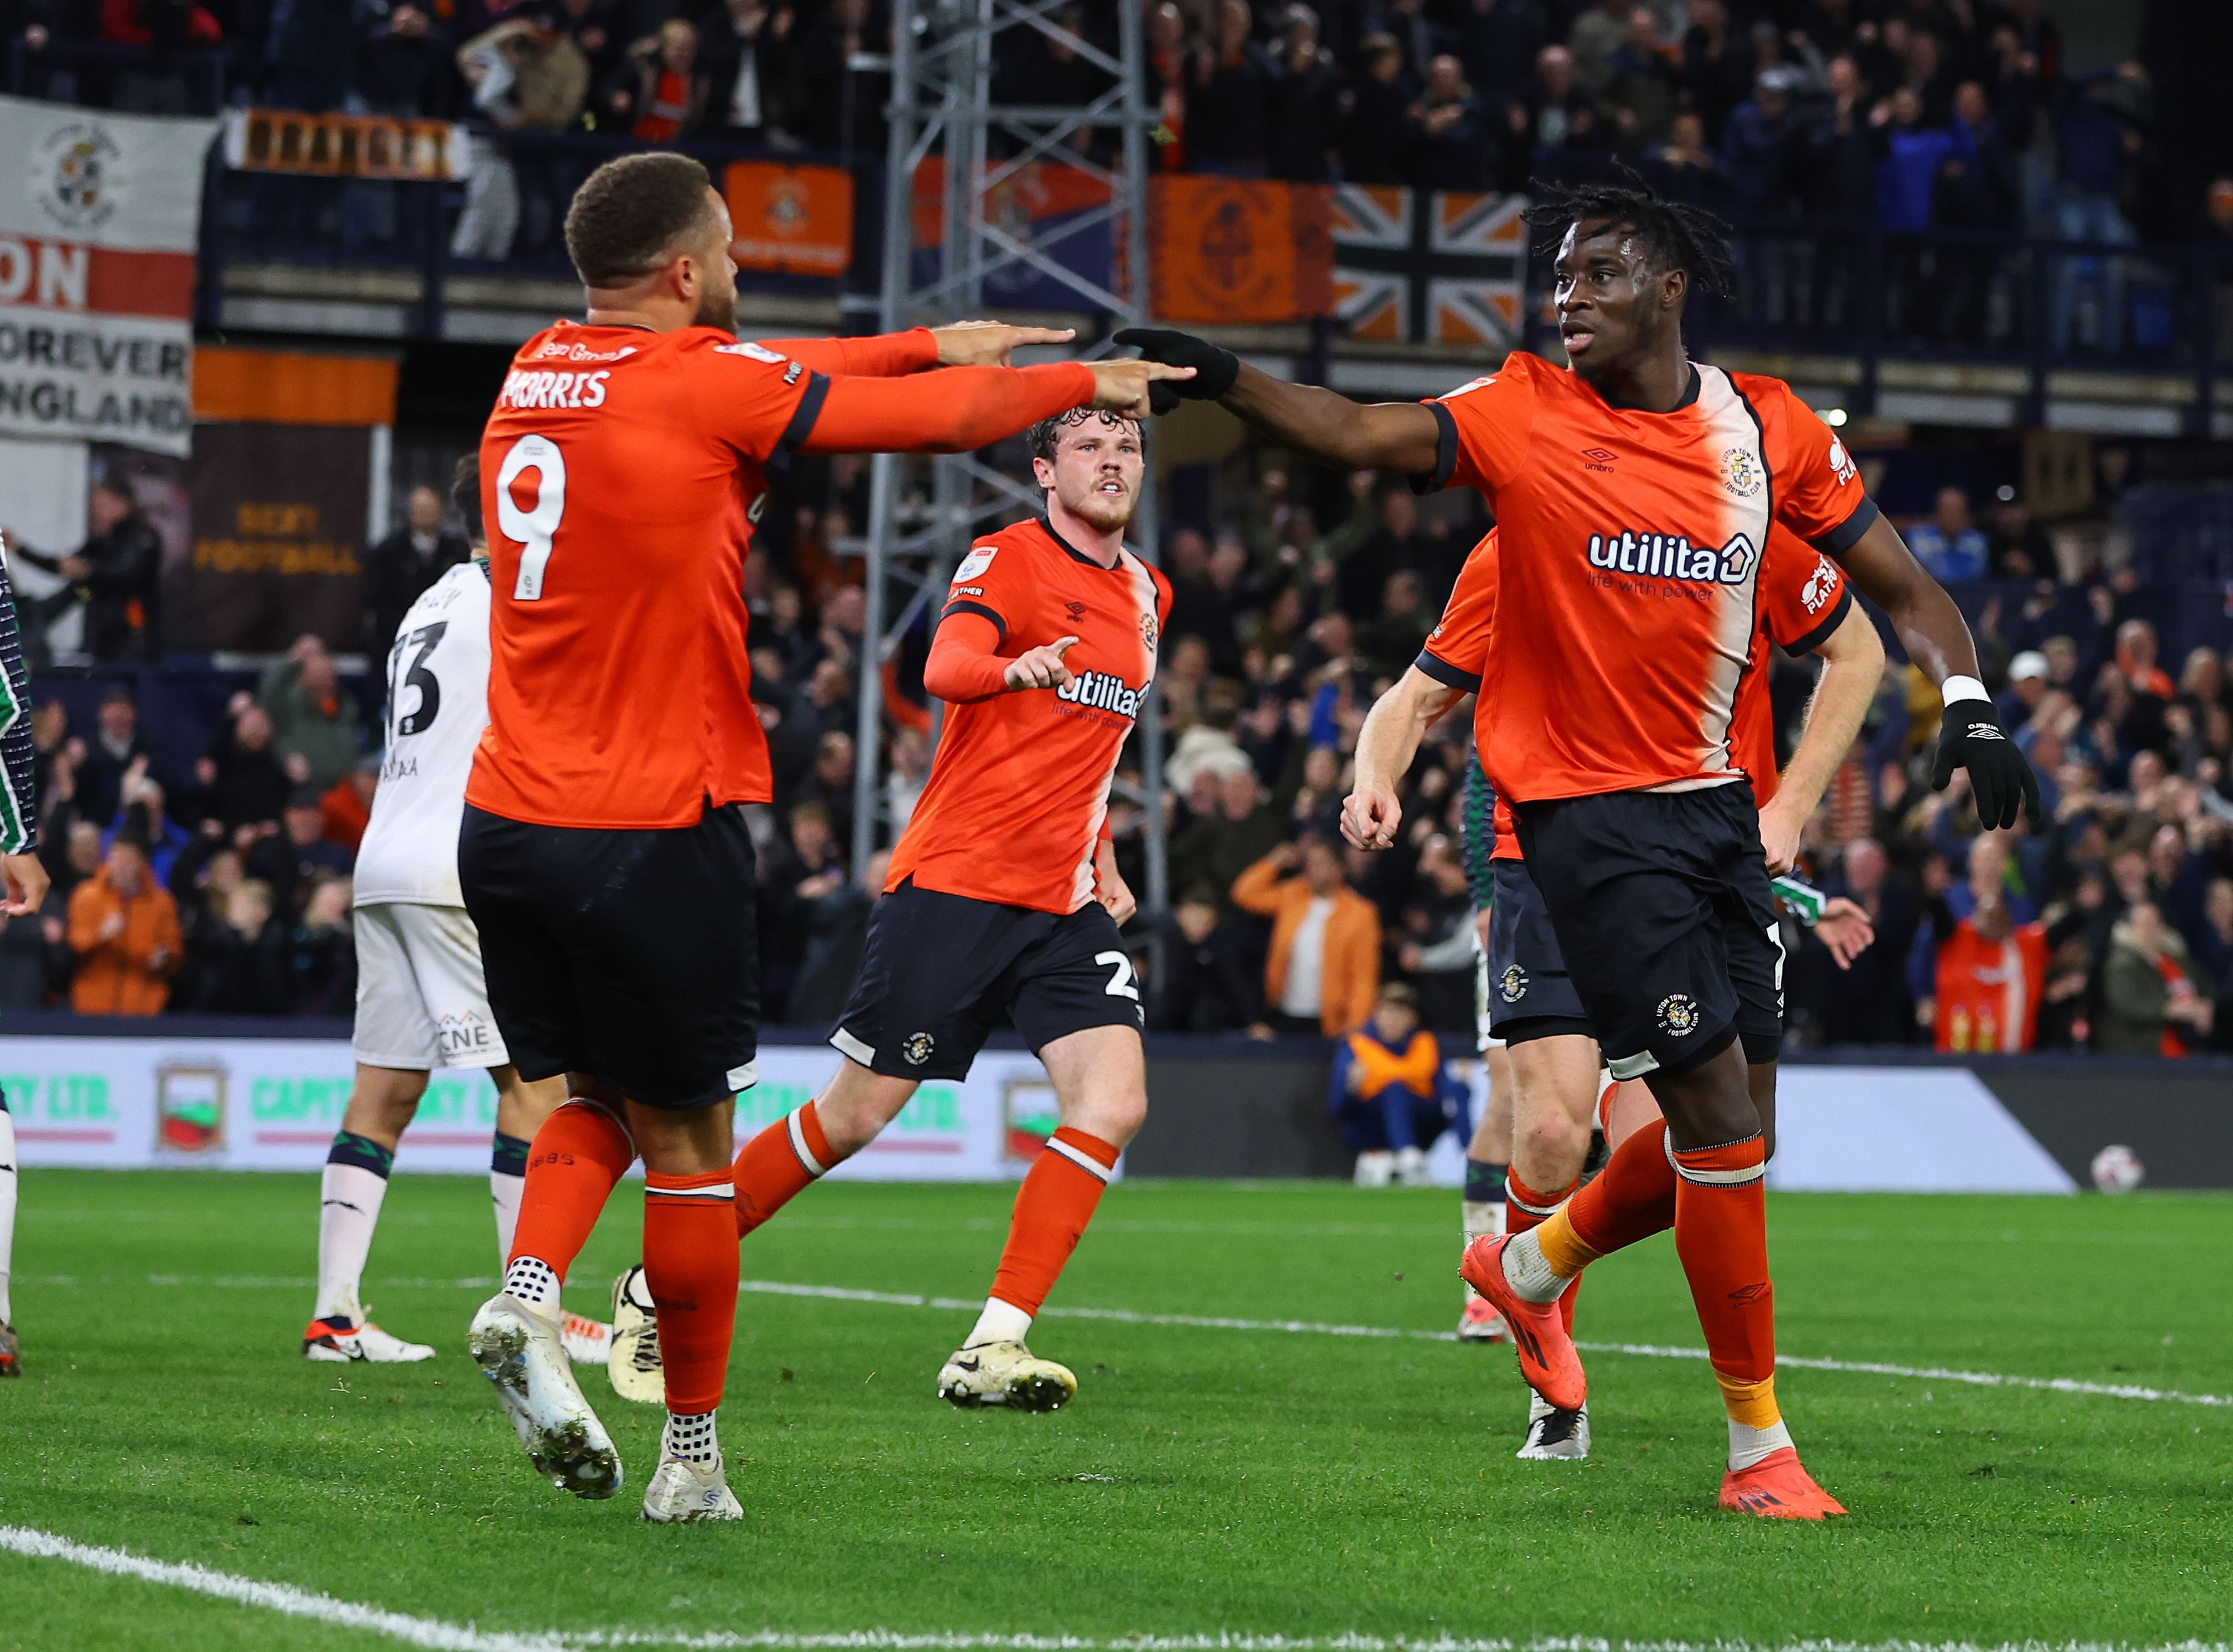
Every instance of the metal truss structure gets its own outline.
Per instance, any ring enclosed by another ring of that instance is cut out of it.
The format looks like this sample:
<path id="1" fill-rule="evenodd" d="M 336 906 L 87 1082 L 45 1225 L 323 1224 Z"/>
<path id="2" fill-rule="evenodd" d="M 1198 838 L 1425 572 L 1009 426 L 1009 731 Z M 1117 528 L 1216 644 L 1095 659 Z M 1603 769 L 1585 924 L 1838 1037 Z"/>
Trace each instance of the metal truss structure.
<path id="1" fill-rule="evenodd" d="M 1146 206 L 1149 135 L 1158 119 L 1147 101 L 1142 8 L 1116 3 L 1119 37 L 1114 55 L 1073 28 L 1075 0 L 895 0 L 880 316 L 883 332 L 986 315 L 989 286 L 1034 281 L 1033 309 L 1080 313 L 1102 330 L 1080 353 L 1106 354 L 1110 333 L 1148 318 Z M 908 631 L 941 595 L 980 526 L 1044 509 L 1041 491 L 963 453 L 932 460 L 928 498 L 919 491 L 920 462 L 887 454 L 874 459 L 865 553 L 867 610 L 859 689 L 852 865 L 864 866 L 887 814 L 882 744 L 883 669 Z M 1088 103 L 1035 104 L 994 101 L 1001 55 L 1045 42 L 1110 79 Z M 1160 913 L 1169 903 L 1162 789 L 1162 732 L 1155 694 L 1142 710 L 1143 783 L 1132 797 L 1144 809 L 1148 872 L 1143 909 Z M 1010 206 L 1021 183 L 1043 184 L 1059 172 L 1075 197 L 1099 203 L 1041 224 Z M 943 164 L 942 231 L 934 247 L 918 240 L 915 185 L 920 168 Z M 1157 542 L 1152 471 L 1131 527 L 1132 549 L 1152 563 Z M 1078 253 L 1105 240 L 1110 254 L 1106 270 Z M 1097 159 L 1113 133 L 1118 140 L 1112 160 Z"/>

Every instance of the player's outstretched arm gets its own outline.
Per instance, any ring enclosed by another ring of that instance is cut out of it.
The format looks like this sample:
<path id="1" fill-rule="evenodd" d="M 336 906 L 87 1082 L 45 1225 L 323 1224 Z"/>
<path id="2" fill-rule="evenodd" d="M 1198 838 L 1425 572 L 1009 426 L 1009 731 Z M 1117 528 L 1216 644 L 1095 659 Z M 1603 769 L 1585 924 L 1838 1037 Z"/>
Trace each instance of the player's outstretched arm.
<path id="1" fill-rule="evenodd" d="M 1969 771 L 1981 823 L 1990 829 L 2012 827 L 2021 812 L 2035 822 L 2041 816 L 2038 779 L 2007 732 L 1981 680 L 1973 638 L 1954 600 L 1915 558 L 1888 520 L 1880 516 L 1838 559 L 1855 585 L 1885 611 L 1911 659 L 1942 691 L 1944 712 L 1933 777 L 1934 790 L 1944 790 L 1956 767 Z"/>
<path id="2" fill-rule="evenodd" d="M 1796 860 L 1800 835 L 1861 727 L 1881 680 L 1885 651 L 1872 621 L 1858 603 L 1849 605 L 1843 622 L 1814 650 L 1826 662 L 1808 707 L 1801 736 L 1774 797 L 1761 812 L 1761 831 L 1769 872 L 1778 875 L 1789 872 Z"/>
<path id="3" fill-rule="evenodd" d="M 1252 427 L 1325 464 L 1347 469 L 1384 468 L 1406 476 L 1429 475 L 1436 469 L 1441 438 L 1441 424 L 1423 403 L 1358 404 L 1331 390 L 1284 382 L 1244 363 L 1232 352 L 1174 328 L 1120 329 L 1114 340 L 1142 349 L 1143 360 L 1195 368 L 1192 383 L 1156 394 L 1156 412 L 1168 412 L 1181 399 L 1215 400 Z"/>
<path id="4" fill-rule="evenodd" d="M 918 328 L 894 334 L 866 336 L 765 340 L 764 348 L 826 374 L 888 378 L 908 375 L 934 367 L 960 366 L 1009 366 L 1012 351 L 1021 347 L 1062 345 L 1076 338 L 1075 329 L 1013 326 L 995 321 L 960 321 L 939 328 Z"/>
<path id="5" fill-rule="evenodd" d="M 969 452 L 1022 432 L 1038 420 L 1083 406 L 1143 419 L 1149 414 L 1150 385 L 1190 378 L 1192 370 L 1128 360 L 1056 363 L 1024 367 L 960 367 L 908 380 L 831 377 L 811 428 L 798 442 L 798 451 L 812 453 Z"/>
<path id="6" fill-rule="evenodd" d="M 1440 682 L 1414 666 L 1373 705 L 1360 732 L 1356 758 L 1353 790 L 1344 801 L 1341 819 L 1343 835 L 1351 844 L 1362 849 L 1378 850 L 1392 847 L 1402 820 L 1397 789 L 1414 758 L 1423 733 L 1463 697 L 1462 691 Z"/>

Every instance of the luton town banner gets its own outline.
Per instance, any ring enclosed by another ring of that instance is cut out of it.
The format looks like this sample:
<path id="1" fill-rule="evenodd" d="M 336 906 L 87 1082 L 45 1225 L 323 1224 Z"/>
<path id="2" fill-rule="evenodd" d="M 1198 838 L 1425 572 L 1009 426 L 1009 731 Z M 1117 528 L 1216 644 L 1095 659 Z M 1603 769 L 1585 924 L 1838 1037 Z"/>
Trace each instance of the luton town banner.
<path id="1" fill-rule="evenodd" d="M 1322 186 L 1166 173 L 1151 181 L 1152 307 L 1159 318 L 1196 322 L 1289 322 L 1328 315 L 1332 302 L 1325 189 Z"/>
<path id="2" fill-rule="evenodd" d="M 216 123 L 121 115 L 11 98 L 0 98 L 0 433 L 98 439 L 184 456 L 190 446 L 192 317 L 204 160 Z"/>
<path id="3" fill-rule="evenodd" d="M 1335 314 L 1350 336 L 1385 341 L 1508 349 L 1520 343 L 1528 236 L 1525 197 L 1345 185 L 1333 190 L 1331 231 Z"/>

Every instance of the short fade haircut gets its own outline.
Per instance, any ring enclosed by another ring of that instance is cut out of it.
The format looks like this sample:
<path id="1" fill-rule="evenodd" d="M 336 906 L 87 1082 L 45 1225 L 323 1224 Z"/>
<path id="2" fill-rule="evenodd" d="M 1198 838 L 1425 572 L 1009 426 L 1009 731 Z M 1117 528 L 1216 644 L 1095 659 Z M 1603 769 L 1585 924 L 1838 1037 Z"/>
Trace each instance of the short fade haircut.
<path id="1" fill-rule="evenodd" d="M 1661 270 L 1683 270 L 1700 289 L 1720 298 L 1734 296 L 1736 283 L 1729 224 L 1702 208 L 1662 198 L 1638 173 L 1623 166 L 1627 183 L 1587 183 L 1570 186 L 1532 181 L 1528 191 L 1537 200 L 1521 214 L 1531 225 L 1560 231 L 1586 224 L 1601 224 L 1608 230 L 1626 228 Z"/>
<path id="2" fill-rule="evenodd" d="M 619 157 L 597 167 L 575 193 L 565 218 L 564 232 L 568 253 L 582 281 L 590 288 L 609 288 L 648 273 L 671 255 L 679 242 L 703 221 L 708 210 L 705 196 L 712 183 L 702 163 L 672 152 L 647 152 Z"/>
<path id="3" fill-rule="evenodd" d="M 454 467 L 450 493 L 450 504 L 460 517 L 469 543 L 477 547 L 486 543 L 480 492 L 480 469 L 478 452 L 470 451 L 460 456 Z"/>
<path id="4" fill-rule="evenodd" d="M 1110 429 L 1130 428 L 1145 446 L 1145 429 L 1138 421 L 1110 411 L 1084 407 L 1072 409 L 1035 422 L 1025 433 L 1030 457 L 1052 463 L 1061 432 L 1097 419 Z"/>

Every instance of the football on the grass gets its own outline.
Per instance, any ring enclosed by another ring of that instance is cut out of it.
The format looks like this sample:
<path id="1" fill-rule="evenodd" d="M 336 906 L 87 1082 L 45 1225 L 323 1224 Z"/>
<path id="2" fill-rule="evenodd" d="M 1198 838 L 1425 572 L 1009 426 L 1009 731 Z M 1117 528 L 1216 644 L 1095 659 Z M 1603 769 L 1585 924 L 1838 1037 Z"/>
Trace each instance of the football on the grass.
<path id="1" fill-rule="evenodd" d="M 2127 1146 L 2113 1144 L 2101 1149 L 2092 1161 L 2091 1175 L 2095 1186 L 2105 1193 L 2121 1194 L 2136 1189 L 2145 1180 L 2145 1167 L 2137 1154 Z"/>

